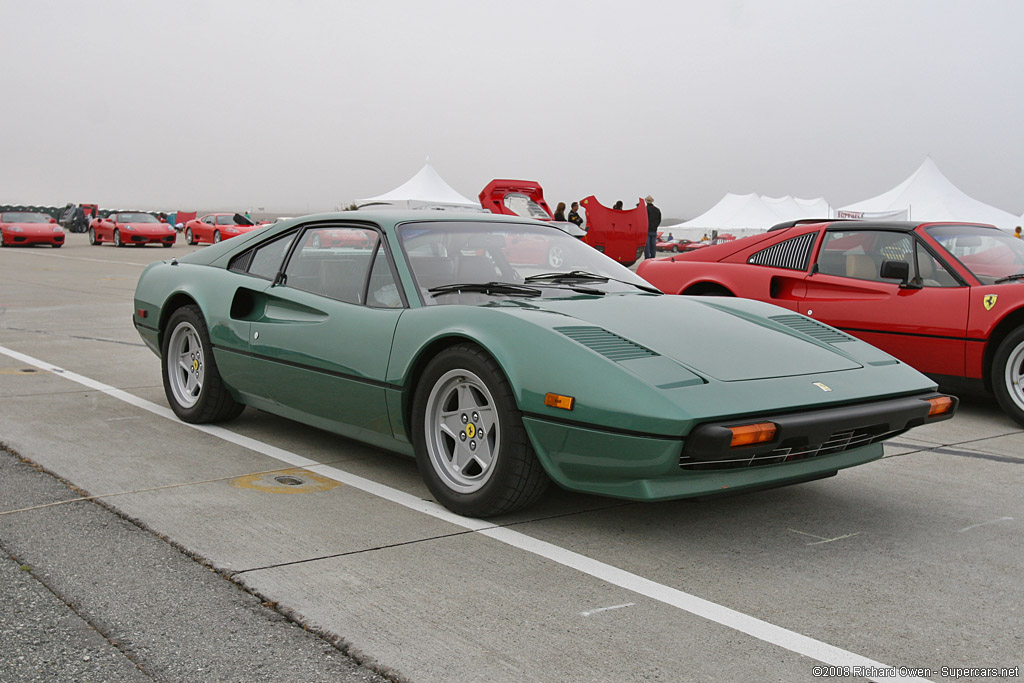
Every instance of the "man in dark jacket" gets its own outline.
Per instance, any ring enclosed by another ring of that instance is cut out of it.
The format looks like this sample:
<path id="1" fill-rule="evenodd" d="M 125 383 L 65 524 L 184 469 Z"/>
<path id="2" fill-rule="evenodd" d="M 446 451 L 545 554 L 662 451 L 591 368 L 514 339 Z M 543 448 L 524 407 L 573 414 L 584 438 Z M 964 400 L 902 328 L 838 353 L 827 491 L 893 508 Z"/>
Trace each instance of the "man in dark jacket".
<path id="1" fill-rule="evenodd" d="M 571 203 L 570 211 L 568 215 L 568 221 L 573 223 L 577 226 L 582 228 L 583 224 L 583 218 L 578 214 L 579 206 L 579 202 L 575 201 Z"/>
<path id="2" fill-rule="evenodd" d="M 657 229 L 660 225 L 661 219 L 661 211 L 654 204 L 653 196 L 649 195 L 645 198 L 648 217 L 648 229 L 647 242 L 645 248 L 645 258 L 652 258 L 656 255 Z"/>

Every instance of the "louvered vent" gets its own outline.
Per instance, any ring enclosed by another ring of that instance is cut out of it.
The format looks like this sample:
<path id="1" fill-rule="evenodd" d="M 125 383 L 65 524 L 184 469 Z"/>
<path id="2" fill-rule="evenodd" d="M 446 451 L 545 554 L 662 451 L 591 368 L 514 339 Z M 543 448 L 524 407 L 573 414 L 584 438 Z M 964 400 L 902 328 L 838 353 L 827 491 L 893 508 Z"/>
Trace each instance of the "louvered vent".
<path id="1" fill-rule="evenodd" d="M 660 355 L 653 351 L 599 327 L 591 326 L 570 326 L 568 327 L 556 327 L 555 330 L 609 359 L 617 362 Z"/>
<path id="2" fill-rule="evenodd" d="M 854 337 L 824 325 L 812 319 L 798 315 L 771 316 L 770 319 L 829 344 L 855 341 Z"/>

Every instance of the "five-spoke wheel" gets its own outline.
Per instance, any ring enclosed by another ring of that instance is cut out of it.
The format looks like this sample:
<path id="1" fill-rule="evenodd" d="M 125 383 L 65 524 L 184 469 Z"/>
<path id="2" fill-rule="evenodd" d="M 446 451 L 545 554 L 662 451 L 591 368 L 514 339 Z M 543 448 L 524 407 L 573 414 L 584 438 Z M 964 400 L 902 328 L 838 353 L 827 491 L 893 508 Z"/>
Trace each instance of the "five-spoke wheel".
<path id="1" fill-rule="evenodd" d="M 1020 424 L 1024 425 L 1024 327 L 1020 327 L 1010 333 L 999 345 L 993 357 L 991 369 L 991 379 L 993 392 L 1002 410 Z"/>

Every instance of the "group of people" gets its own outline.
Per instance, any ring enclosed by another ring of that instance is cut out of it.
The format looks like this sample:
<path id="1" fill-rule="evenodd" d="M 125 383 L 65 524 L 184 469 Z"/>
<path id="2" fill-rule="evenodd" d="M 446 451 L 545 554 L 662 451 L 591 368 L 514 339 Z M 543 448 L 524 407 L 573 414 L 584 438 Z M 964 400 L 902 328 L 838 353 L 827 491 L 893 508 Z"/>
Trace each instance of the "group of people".
<path id="1" fill-rule="evenodd" d="M 644 252 L 646 258 L 652 258 L 656 255 L 657 229 L 660 225 L 662 217 L 660 209 L 655 206 L 653 195 L 647 195 L 645 199 L 648 218 L 648 232 Z M 553 217 L 555 221 L 569 221 L 582 228 L 584 222 L 579 213 L 579 202 L 573 201 L 567 217 L 565 213 L 566 206 L 565 202 L 558 202 Z M 613 206 L 613 210 L 623 210 L 623 203 L 620 199 Z"/>

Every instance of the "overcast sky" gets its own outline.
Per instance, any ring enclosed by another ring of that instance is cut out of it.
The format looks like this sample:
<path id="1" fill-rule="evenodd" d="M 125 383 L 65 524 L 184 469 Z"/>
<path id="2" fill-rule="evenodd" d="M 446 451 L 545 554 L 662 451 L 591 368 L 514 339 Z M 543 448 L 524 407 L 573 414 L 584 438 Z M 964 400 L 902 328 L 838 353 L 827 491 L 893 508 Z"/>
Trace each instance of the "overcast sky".
<path id="1" fill-rule="evenodd" d="M 953 184 L 979 200 L 1018 215 L 1024 210 L 1024 3 L 1017 0 L 738 0 L 670 1 L 310 0 L 125 0 L 55 1 L 0 0 L 3 53 L 0 77 L 0 204 L 87 202 L 121 208 L 258 210 L 292 213 L 320 211 L 389 191 L 417 173 L 427 159 L 456 190 L 473 199 L 493 177 L 538 180 L 551 204 L 594 195 L 606 205 L 652 193 L 667 216 L 688 218 L 707 210 L 727 192 L 824 198 L 837 207 L 885 192 L 910 175 L 929 154 Z"/>

